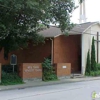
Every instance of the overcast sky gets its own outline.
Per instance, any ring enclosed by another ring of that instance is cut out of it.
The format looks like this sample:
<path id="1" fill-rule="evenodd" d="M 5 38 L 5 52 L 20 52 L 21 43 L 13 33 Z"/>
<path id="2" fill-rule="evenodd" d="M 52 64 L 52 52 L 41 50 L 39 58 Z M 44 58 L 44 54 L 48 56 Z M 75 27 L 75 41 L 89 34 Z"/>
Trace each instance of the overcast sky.
<path id="1" fill-rule="evenodd" d="M 100 0 L 86 0 L 86 14 L 87 22 L 89 22 L 100 21 Z M 73 15 L 72 19 L 71 17 L 71 21 L 75 23 L 79 23 L 79 19 L 78 21 L 79 17 L 79 8 L 78 8 L 73 12 L 72 16 Z M 78 4 L 78 0 L 75 0 L 76 4 L 77 6 Z"/>

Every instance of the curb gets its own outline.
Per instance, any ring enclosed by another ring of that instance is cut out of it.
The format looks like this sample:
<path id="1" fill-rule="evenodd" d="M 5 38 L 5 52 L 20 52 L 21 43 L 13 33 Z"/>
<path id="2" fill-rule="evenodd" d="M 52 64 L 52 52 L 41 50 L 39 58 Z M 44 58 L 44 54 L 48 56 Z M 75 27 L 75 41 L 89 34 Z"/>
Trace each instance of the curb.
<path id="1" fill-rule="evenodd" d="M 10 86 L 0 86 L 0 91 L 14 90 L 17 89 L 19 90 L 22 89 L 34 87 L 46 86 L 51 85 L 61 84 L 70 83 L 81 82 L 85 81 L 86 82 L 87 81 L 100 80 L 100 77 L 87 77 L 89 78 L 85 77 L 87 78 L 82 78 L 84 79 L 80 78 L 66 79 L 67 80 L 63 79 L 56 81 L 43 82 L 43 83 L 33 85 L 33 84 L 28 85 L 26 82 L 27 85 L 23 84 L 24 85 L 20 85 L 16 86 L 18 85 L 13 85 L 13 87 L 9 85 Z"/>

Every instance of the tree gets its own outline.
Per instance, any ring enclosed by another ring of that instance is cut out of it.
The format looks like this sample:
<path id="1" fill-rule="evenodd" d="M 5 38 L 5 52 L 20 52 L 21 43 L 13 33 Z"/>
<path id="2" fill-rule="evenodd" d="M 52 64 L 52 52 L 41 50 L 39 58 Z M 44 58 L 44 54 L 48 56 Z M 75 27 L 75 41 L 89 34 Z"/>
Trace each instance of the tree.
<path id="1" fill-rule="evenodd" d="M 88 49 L 87 57 L 86 68 L 85 74 L 88 73 L 89 74 L 91 70 L 91 64 L 90 57 L 90 53 Z"/>
<path id="2" fill-rule="evenodd" d="M 95 46 L 94 42 L 94 38 L 93 36 L 92 40 L 91 53 L 91 71 L 96 71 L 97 69 L 96 65 L 95 52 Z"/>
<path id="3" fill-rule="evenodd" d="M 7 55 L 10 51 L 15 50 L 19 48 L 23 48 L 27 46 L 28 40 L 32 40 L 33 42 L 38 43 L 44 40 L 45 39 L 41 36 L 36 33 L 40 30 L 40 23 L 48 27 L 48 25 L 51 23 L 55 23 L 53 24 L 59 23 L 59 27 L 60 27 L 62 32 L 68 31 L 72 28 L 73 24 L 70 21 L 71 13 L 74 9 L 74 1 L 72 0 L 0 0 L 0 47 L 5 49 L 4 50 L 5 55 Z"/>

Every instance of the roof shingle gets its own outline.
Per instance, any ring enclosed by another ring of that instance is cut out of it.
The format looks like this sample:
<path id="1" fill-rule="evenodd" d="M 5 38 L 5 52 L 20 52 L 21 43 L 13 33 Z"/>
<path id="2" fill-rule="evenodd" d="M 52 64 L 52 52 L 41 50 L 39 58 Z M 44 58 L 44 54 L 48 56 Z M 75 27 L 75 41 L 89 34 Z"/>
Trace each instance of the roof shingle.
<path id="1" fill-rule="evenodd" d="M 74 27 L 70 32 L 69 30 L 69 35 L 74 34 L 81 34 L 92 25 L 98 23 L 96 22 L 88 22 L 86 23 L 78 24 L 74 26 Z M 37 34 L 40 34 L 45 37 L 55 37 L 63 34 L 60 29 L 60 28 L 55 27 L 51 27 L 49 28 L 41 31 Z"/>

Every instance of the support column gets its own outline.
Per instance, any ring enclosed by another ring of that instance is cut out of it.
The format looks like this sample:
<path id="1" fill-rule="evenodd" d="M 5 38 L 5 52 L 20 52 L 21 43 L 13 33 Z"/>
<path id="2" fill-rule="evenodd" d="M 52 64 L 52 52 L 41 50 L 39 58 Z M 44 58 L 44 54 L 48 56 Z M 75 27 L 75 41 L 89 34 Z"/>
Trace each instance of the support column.
<path id="1" fill-rule="evenodd" d="M 84 75 L 85 73 L 85 66 L 84 63 L 85 65 L 84 53 L 85 49 L 84 51 L 84 44 L 83 33 L 81 36 L 81 74 Z"/>

